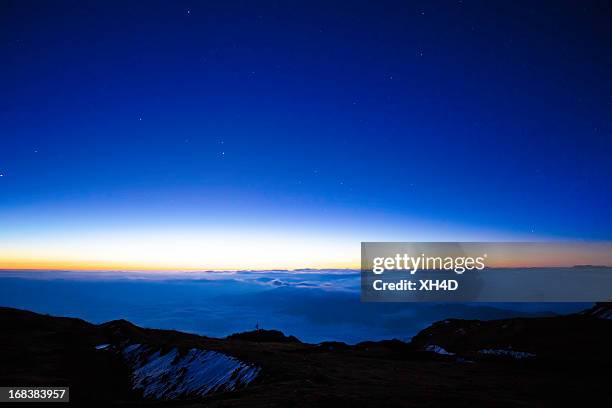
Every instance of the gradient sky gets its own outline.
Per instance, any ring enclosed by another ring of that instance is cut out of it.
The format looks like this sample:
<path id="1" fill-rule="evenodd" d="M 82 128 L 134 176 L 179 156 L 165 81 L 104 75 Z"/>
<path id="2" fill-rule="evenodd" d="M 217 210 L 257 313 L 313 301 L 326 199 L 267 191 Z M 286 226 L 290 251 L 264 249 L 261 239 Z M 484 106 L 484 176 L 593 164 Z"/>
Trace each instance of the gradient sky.
<path id="1" fill-rule="evenodd" d="M 108 1 L 84 2 L 0 1 L 0 268 L 216 268 L 333 267 L 358 265 L 360 241 L 563 240 L 612 240 L 612 9 L 606 2 L 481 2 L 477 1 L 419 2 Z"/>

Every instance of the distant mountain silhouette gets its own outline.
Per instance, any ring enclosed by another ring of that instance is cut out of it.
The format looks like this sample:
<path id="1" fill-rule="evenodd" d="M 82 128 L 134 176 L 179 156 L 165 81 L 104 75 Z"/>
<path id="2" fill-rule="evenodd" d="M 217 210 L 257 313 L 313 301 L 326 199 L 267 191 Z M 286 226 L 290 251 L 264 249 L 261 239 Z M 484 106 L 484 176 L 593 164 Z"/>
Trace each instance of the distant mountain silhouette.
<path id="1" fill-rule="evenodd" d="M 256 330 L 233 334 L 227 337 L 228 340 L 241 340 L 255 342 L 265 342 L 288 343 L 301 343 L 299 339 L 294 336 L 288 336 L 284 335 L 281 331 L 275 330 L 270 330 L 258 329 Z"/>

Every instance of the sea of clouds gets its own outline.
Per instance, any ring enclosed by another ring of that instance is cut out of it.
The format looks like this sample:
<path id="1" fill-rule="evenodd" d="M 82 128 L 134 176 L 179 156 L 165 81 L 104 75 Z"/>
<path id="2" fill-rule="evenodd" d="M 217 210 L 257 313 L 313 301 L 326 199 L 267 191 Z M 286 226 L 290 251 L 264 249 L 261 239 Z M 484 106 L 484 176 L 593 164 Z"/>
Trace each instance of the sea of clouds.
<path id="1" fill-rule="evenodd" d="M 96 323 L 122 318 L 145 327 L 181 330 L 214 337 L 223 337 L 236 332 L 251 330 L 256 326 L 280 330 L 308 342 L 334 340 L 355 343 L 360 341 L 396 338 L 407 340 L 434 321 L 450 318 L 485 319 L 568 313 L 584 309 L 590 304 L 562 303 L 361 303 L 360 298 L 360 279 L 358 270 L 294 270 L 210 272 L 158 272 L 12 271 L 0 271 L 0 306 L 14 307 L 52 315 L 78 317 Z"/>

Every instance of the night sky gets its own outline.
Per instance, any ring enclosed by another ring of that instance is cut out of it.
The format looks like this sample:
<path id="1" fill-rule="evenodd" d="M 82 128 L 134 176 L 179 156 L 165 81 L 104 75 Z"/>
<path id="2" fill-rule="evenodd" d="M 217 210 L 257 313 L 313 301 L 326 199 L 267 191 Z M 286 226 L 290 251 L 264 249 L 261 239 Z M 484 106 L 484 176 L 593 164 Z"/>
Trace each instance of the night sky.
<path id="1" fill-rule="evenodd" d="M 355 266 L 359 261 L 359 241 L 562 240 L 612 240 L 612 6 L 605 2 L 517 1 L 382 2 L 144 1 L 114 2 L 0 1 L 0 267 L 93 267 L 226 268 Z"/>

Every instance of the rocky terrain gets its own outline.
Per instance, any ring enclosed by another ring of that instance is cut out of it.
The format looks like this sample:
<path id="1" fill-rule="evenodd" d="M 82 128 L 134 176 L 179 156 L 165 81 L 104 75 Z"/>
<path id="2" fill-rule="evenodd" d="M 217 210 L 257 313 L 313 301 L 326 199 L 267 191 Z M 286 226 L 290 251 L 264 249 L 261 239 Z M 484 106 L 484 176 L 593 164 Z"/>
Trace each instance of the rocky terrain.
<path id="1" fill-rule="evenodd" d="M 144 329 L 121 319 L 96 326 L 79 319 L 54 317 L 8 308 L 0 308 L 0 386 L 70 385 L 71 405 L 104 406 L 172 406 L 307 407 L 318 406 L 389 407 L 446 405 L 461 406 L 554 406 L 589 402 L 610 403 L 612 398 L 607 391 L 612 353 L 609 346 L 612 339 L 611 304 L 597 304 L 590 310 L 574 315 L 539 318 L 521 318 L 485 321 L 473 320 L 445 320 L 434 324 L 419 333 L 410 343 L 394 340 L 349 345 L 339 342 L 308 344 L 274 330 L 258 330 L 216 339 L 176 331 Z"/>

